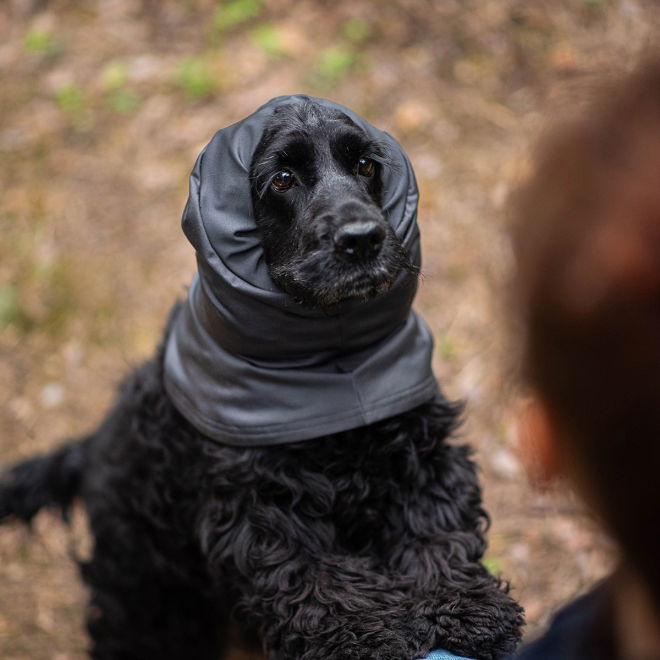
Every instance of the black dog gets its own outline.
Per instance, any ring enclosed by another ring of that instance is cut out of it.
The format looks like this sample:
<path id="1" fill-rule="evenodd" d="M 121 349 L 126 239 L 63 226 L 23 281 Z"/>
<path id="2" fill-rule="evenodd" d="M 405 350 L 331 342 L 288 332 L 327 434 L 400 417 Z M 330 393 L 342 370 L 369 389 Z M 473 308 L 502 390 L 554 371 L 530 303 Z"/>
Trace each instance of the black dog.
<path id="1" fill-rule="evenodd" d="M 420 405 L 377 421 L 331 433 L 332 421 L 316 423 L 316 436 L 290 442 L 221 442 L 198 429 L 204 424 L 172 402 L 175 389 L 166 386 L 166 347 L 184 312 L 179 304 L 171 315 L 163 349 L 124 382 L 117 404 L 94 434 L 51 455 L 32 459 L 8 471 L 0 483 L 0 518 L 29 520 L 45 505 L 59 505 L 65 512 L 76 496 L 84 500 L 94 538 L 93 556 L 80 567 L 91 594 L 87 626 L 92 639 L 91 656 L 98 659 L 218 659 L 228 650 L 230 622 L 238 623 L 248 639 L 258 639 L 270 660 L 381 659 L 414 660 L 439 647 L 474 658 L 499 658 L 512 652 L 520 638 L 521 609 L 506 593 L 506 589 L 479 563 L 485 549 L 485 516 L 469 448 L 444 442 L 456 425 L 459 409 L 437 393 Z M 278 288 L 267 295 L 286 296 L 284 313 L 298 304 L 316 325 L 348 308 L 351 315 L 401 289 L 406 313 L 414 292 L 416 261 L 387 218 L 385 174 L 396 169 L 389 145 L 376 139 L 336 107 L 297 97 L 295 102 L 278 104 L 267 120 L 250 165 L 250 195 L 268 272 Z M 376 329 L 362 334 L 357 326 L 350 353 L 316 360 L 310 371 L 321 384 L 351 369 L 361 360 Z M 264 338 L 263 345 L 295 335 L 294 349 L 303 343 L 293 322 Z M 248 342 L 246 362 L 259 369 L 268 355 L 260 342 Z M 216 255 L 197 247 L 202 277 Z M 384 343 L 398 333 L 404 314 L 385 333 Z M 233 346 L 231 333 L 218 331 L 223 347 Z M 202 179 L 199 200 L 214 189 Z M 308 359 L 290 350 L 284 361 Z M 253 401 L 256 416 L 267 402 Z M 231 175 L 218 167 L 215 181 Z M 198 212 L 190 201 L 187 213 Z"/>

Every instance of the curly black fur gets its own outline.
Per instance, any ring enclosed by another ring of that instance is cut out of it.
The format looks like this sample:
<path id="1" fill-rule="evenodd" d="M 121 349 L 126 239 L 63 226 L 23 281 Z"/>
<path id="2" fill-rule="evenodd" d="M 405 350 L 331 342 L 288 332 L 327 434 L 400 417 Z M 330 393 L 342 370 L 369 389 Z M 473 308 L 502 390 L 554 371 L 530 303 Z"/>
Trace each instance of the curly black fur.
<path id="1" fill-rule="evenodd" d="M 456 426 L 461 409 L 441 397 L 398 416 L 371 425 L 303 442 L 266 447 L 237 448 L 212 441 L 193 428 L 174 407 L 163 388 L 163 351 L 127 378 L 116 405 L 94 435 L 54 453 L 16 466 L 0 480 L 0 522 L 13 517 L 29 521 L 41 507 L 54 503 L 65 511 L 77 495 L 84 501 L 94 539 L 92 558 L 81 564 L 82 576 L 92 591 L 87 621 L 92 643 L 90 655 L 97 660 L 209 660 L 224 657 L 233 627 L 238 625 L 248 639 L 257 639 L 270 660 L 414 660 L 439 647 L 473 658 L 500 658 L 513 652 L 520 637 L 521 609 L 507 594 L 506 588 L 481 565 L 487 521 L 469 448 L 445 442 Z M 264 242 L 277 235 L 265 222 Z"/>
<path id="2" fill-rule="evenodd" d="M 93 658 L 100 660 L 123 658 L 148 659 L 221 658 L 231 617 L 247 631 L 256 631 L 270 660 L 366 659 L 395 660 L 420 658 L 438 646 L 472 658 L 502 658 L 516 647 L 522 622 L 520 608 L 479 562 L 485 548 L 485 517 L 469 448 L 444 442 L 457 422 L 457 407 L 440 398 L 404 414 L 369 426 L 309 441 L 267 448 L 238 448 L 220 445 L 197 432 L 171 404 L 162 386 L 162 360 L 160 356 L 131 375 L 122 387 L 120 401 L 90 442 L 66 447 L 51 458 L 50 471 L 71 462 L 86 470 L 77 472 L 95 543 L 92 559 L 82 566 L 82 574 L 92 592 L 88 618 Z M 29 519 L 50 498 L 65 506 L 73 491 L 42 490 L 41 499 L 26 507 L 16 495 L 44 485 L 40 475 L 28 474 L 23 464 L 0 484 L 0 510 Z"/>
<path id="3" fill-rule="evenodd" d="M 44 507 L 57 506 L 66 521 L 72 501 L 79 495 L 81 480 L 86 461 L 86 445 L 89 439 L 84 439 L 50 454 L 31 458 L 17 465 L 12 469 L 0 475 L 0 524 L 11 518 L 17 518 L 27 523 Z"/>
<path id="4" fill-rule="evenodd" d="M 160 358 L 133 374 L 122 388 L 121 403 L 91 444 L 83 494 L 96 544 L 93 559 L 83 567 L 83 576 L 92 589 L 89 628 L 94 641 L 93 658 L 219 658 L 224 626 L 232 615 L 245 629 L 257 631 L 269 658 L 276 660 L 343 658 L 414 659 L 439 646 L 473 658 L 498 658 L 512 651 L 519 637 L 520 609 L 479 562 L 485 548 L 483 533 L 486 523 L 469 448 L 444 442 L 457 422 L 457 408 L 440 398 L 410 412 L 367 427 L 309 441 L 269 448 L 233 448 L 209 440 L 184 421 L 163 391 Z"/>

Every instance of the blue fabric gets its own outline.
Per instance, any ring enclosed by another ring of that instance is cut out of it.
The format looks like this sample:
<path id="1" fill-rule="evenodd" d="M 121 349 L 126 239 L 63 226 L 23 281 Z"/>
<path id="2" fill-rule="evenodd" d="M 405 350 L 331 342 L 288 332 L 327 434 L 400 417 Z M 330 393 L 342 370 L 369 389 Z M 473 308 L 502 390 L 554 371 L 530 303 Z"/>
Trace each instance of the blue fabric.
<path id="1" fill-rule="evenodd" d="M 457 656 L 449 652 L 442 650 L 434 650 L 425 658 L 422 660 L 472 660 L 461 656 Z"/>

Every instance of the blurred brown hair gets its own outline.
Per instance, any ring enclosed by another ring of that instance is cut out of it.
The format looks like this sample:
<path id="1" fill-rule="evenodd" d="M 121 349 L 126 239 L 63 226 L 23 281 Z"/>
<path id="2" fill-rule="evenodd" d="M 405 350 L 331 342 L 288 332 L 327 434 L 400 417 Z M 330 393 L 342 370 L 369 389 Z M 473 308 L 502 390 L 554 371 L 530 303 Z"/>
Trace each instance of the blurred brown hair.
<path id="1" fill-rule="evenodd" d="M 648 61 L 593 100 L 587 112 L 547 136 L 540 147 L 532 176 L 514 198 L 513 240 L 516 264 L 513 292 L 523 335 L 523 368 L 526 379 L 545 401 L 562 431 L 564 439 L 586 479 L 600 514 L 619 542 L 627 558 L 649 583 L 656 603 L 660 604 L 660 59 Z"/>

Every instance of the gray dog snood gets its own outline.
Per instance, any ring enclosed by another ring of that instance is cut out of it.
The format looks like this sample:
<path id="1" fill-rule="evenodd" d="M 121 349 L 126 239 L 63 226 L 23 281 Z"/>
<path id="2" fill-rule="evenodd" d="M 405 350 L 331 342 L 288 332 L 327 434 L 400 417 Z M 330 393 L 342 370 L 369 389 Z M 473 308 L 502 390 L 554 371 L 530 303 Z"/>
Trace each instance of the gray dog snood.
<path id="1" fill-rule="evenodd" d="M 217 132 L 197 160 L 191 176 L 189 198 L 183 214 L 182 229 L 196 250 L 198 269 L 183 307 L 174 321 L 165 351 L 165 387 L 175 406 L 190 423 L 210 438 L 234 446 L 270 445 L 305 440 L 362 426 L 406 411 L 431 399 L 438 390 L 431 368 L 432 336 L 423 321 L 410 309 L 416 290 L 416 277 L 402 271 L 390 290 L 368 301 L 347 300 L 329 311 L 303 307 L 277 286 L 269 276 L 252 211 L 249 172 L 252 156 L 273 110 L 279 105 L 302 102 L 310 97 L 290 96 L 275 98 L 242 121 Z M 312 100 L 345 113 L 371 137 L 387 144 L 395 165 L 383 170 L 383 212 L 415 265 L 420 263 L 419 233 L 416 222 L 418 194 L 413 171 L 405 154 L 395 140 L 349 110 L 324 99 Z"/>

